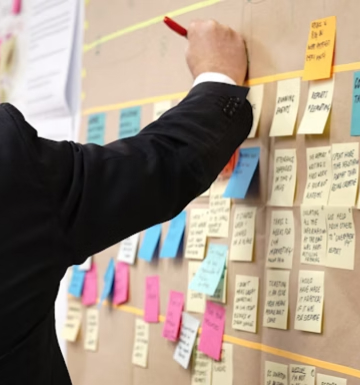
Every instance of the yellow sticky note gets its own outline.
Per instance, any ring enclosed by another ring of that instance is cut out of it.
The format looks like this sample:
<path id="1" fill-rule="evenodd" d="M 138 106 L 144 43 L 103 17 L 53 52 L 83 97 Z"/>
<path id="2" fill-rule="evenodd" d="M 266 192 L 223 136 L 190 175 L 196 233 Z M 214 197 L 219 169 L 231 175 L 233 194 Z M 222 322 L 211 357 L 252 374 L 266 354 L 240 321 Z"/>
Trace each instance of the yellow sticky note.
<path id="1" fill-rule="evenodd" d="M 299 271 L 297 304 L 295 318 L 295 329 L 315 333 L 321 333 L 322 327 L 323 306 L 324 298 L 324 271 Z"/>
<path id="2" fill-rule="evenodd" d="M 354 270 L 355 250 L 355 227 L 353 218 L 352 208 L 326 207 L 326 215 L 328 235 L 328 239 L 326 261 L 326 266 L 330 267 L 350 270 Z"/>
<path id="3" fill-rule="evenodd" d="M 154 104 L 153 117 L 153 121 L 155 121 L 159 119 L 161 115 L 162 115 L 171 108 L 172 105 L 171 100 L 167 100 L 159 102 L 158 102 Z"/>
<path id="4" fill-rule="evenodd" d="M 190 259 L 203 260 L 205 252 L 207 235 L 209 209 L 192 209 L 190 213 L 190 217 L 189 230 L 185 250 L 185 258 Z"/>
<path id="5" fill-rule="evenodd" d="M 332 145 L 332 182 L 329 199 L 328 206 L 344 206 L 351 207 L 355 205 L 358 184 L 359 170 L 359 145 L 356 141 L 355 143 L 337 143 Z"/>
<path id="6" fill-rule="evenodd" d="M 301 365 L 290 365 L 290 385 L 315 385 L 315 367 L 311 366 Z"/>
<path id="7" fill-rule="evenodd" d="M 317 385 L 347 385 L 347 381 L 346 379 L 322 374 L 317 374 L 317 382 L 316 380 Z"/>
<path id="8" fill-rule="evenodd" d="M 228 183 L 228 179 L 220 179 L 213 184 L 211 188 L 210 194 L 209 205 L 209 211 L 208 230 L 207 235 L 210 237 L 220 237 L 227 238 L 229 231 L 230 213 L 231 203 L 231 199 L 227 198 L 223 198 L 223 194 L 225 190 Z"/>
<path id="9" fill-rule="evenodd" d="M 99 310 L 96 308 L 89 308 L 86 313 L 86 332 L 84 345 L 84 349 L 90 351 L 96 351 L 98 346 L 99 323 Z"/>
<path id="10" fill-rule="evenodd" d="M 132 364 L 145 368 L 147 367 L 148 359 L 149 332 L 149 326 L 146 322 L 141 319 L 135 319 L 135 334 L 133 350 L 132 359 Z"/>
<path id="11" fill-rule="evenodd" d="M 331 146 L 325 146 L 323 147 L 307 148 L 307 180 L 303 198 L 303 204 L 308 206 L 310 205 L 319 206 L 328 204 L 329 195 L 332 181 L 332 169 Z"/>
<path id="12" fill-rule="evenodd" d="M 235 290 L 233 311 L 232 324 L 232 329 L 256 333 L 257 327 L 257 314 L 258 304 L 259 282 L 259 278 L 250 276 L 236 275 Z"/>
<path id="13" fill-rule="evenodd" d="M 7 39 L 1 44 L 0 61 L 0 76 L 4 74 L 5 73 L 11 72 L 12 69 L 14 64 L 14 60 L 16 44 L 16 39 L 14 36 Z"/>
<path id="14" fill-rule="evenodd" d="M 312 80 L 325 79 L 331 77 L 331 69 L 332 65 L 336 30 L 336 16 L 332 16 L 322 19 L 315 20 L 311 23 L 308 41 L 306 51 L 304 72 L 303 76 L 303 80 Z"/>
<path id="15" fill-rule="evenodd" d="M 232 232 L 232 236 L 230 250 L 230 261 L 252 261 L 253 257 L 253 250 L 255 234 L 256 207 L 251 207 L 239 206 L 235 208 Z"/>
<path id="16" fill-rule="evenodd" d="M 266 361 L 265 364 L 265 380 L 264 384 L 267 385 L 271 385 L 275 384 L 280 385 L 288 385 L 288 366 L 283 364 L 275 363 L 270 361 Z"/>
<path id="17" fill-rule="evenodd" d="M 289 279 L 290 271 L 268 270 L 266 280 L 266 295 L 264 313 L 263 322 L 263 326 L 266 327 L 281 329 L 286 330 L 287 328 L 289 297 Z"/>
<path id="18" fill-rule="evenodd" d="M 271 215 L 270 234 L 268 247 L 267 260 L 266 266 L 272 268 L 291 269 L 292 267 L 295 237 L 293 212 L 290 210 L 278 210 L 280 211 L 273 210 Z"/>
<path id="19" fill-rule="evenodd" d="M 297 133 L 300 134 L 322 134 L 324 131 L 332 105 L 334 86 L 334 78 L 330 78 L 332 79 L 318 81 L 310 83 L 306 108 Z"/>
<path id="20" fill-rule="evenodd" d="M 263 99 L 264 89 L 264 85 L 263 84 L 250 87 L 249 94 L 248 92 L 247 99 L 252 106 L 253 114 L 253 123 L 252 128 L 248 137 L 249 138 L 254 138 L 256 135 L 258 127 L 262 109 Z"/>
<path id="21" fill-rule="evenodd" d="M 210 195 L 210 187 L 209 189 L 204 192 L 204 193 L 199 196 L 201 197 L 209 197 Z"/>
<path id="22" fill-rule="evenodd" d="M 301 206 L 301 237 L 302 241 L 301 246 L 300 257 L 301 263 L 306 264 L 326 266 L 327 242 L 328 236 L 327 236 L 326 213 L 324 207 L 310 206 L 312 207 L 305 206 Z"/>
<path id="23" fill-rule="evenodd" d="M 196 385 L 200 384 L 205 385 L 212 385 L 212 360 L 207 356 L 203 353 L 198 350 L 199 341 L 198 338 L 193 351 L 192 363 L 191 374 L 191 385 Z"/>
<path id="24" fill-rule="evenodd" d="M 270 131 L 270 137 L 285 136 L 292 136 L 294 131 L 295 124 L 298 112 L 300 92 L 300 78 L 293 78 L 295 79 L 290 79 L 279 81 L 277 85 L 277 91 L 274 115 Z"/>
<path id="25" fill-rule="evenodd" d="M 77 338 L 80 328 L 82 316 L 81 303 L 73 301 L 69 303 L 66 321 L 62 333 L 62 337 L 66 340 L 70 342 L 75 342 Z"/>
<path id="26" fill-rule="evenodd" d="M 233 385 L 233 345 L 228 343 L 223 343 L 222 347 L 221 360 L 219 361 L 214 361 L 212 367 L 212 385 Z"/>
<path id="27" fill-rule="evenodd" d="M 274 165 L 272 189 L 271 196 L 269 204 L 273 206 L 286 207 L 293 207 L 296 184 L 297 162 L 296 149 L 276 149 L 274 156 Z"/>
<path id="28" fill-rule="evenodd" d="M 204 314 L 206 305 L 206 294 L 200 293 L 193 291 L 188 288 L 187 295 L 187 299 L 186 308 L 188 312 Z M 192 280 L 200 266 L 201 266 L 201 262 L 193 261 L 188 263 L 188 287 Z"/>

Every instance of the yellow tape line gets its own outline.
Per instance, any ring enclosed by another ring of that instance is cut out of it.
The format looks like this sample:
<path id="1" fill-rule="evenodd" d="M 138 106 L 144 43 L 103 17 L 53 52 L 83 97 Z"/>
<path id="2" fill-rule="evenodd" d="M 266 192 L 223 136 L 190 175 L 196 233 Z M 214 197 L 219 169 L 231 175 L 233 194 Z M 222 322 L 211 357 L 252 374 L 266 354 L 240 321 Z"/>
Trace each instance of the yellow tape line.
<path id="1" fill-rule="evenodd" d="M 220 2 L 224 0 L 205 0 L 177 10 L 173 11 L 167 13 L 150 19 L 119 30 L 105 36 L 96 40 L 91 43 L 84 45 L 83 50 L 85 53 L 95 48 L 100 44 L 103 44 L 122 36 L 133 32 L 150 26 L 159 23 L 163 21 L 164 16 L 174 17 L 178 16 L 207 7 Z"/>

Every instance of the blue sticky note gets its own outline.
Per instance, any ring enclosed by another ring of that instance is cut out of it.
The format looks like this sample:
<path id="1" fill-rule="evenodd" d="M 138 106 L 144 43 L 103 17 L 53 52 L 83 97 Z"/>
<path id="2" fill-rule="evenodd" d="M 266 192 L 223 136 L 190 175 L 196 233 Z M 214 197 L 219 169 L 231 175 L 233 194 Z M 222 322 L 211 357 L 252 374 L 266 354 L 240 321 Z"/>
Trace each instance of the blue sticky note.
<path id="1" fill-rule="evenodd" d="M 210 296 L 214 296 L 215 292 L 218 287 L 225 268 L 227 255 L 228 251 L 228 246 L 219 244 L 210 244 L 208 250 L 207 255 L 205 259 L 200 266 L 192 280 L 189 286 L 189 289 L 196 292 L 203 293 Z"/>
<path id="2" fill-rule="evenodd" d="M 226 198 L 244 199 L 246 195 L 255 172 L 258 166 L 260 154 L 260 147 L 254 147 L 248 148 L 240 149 L 239 159 L 237 164 L 233 172 L 223 196 Z"/>
<path id="3" fill-rule="evenodd" d="M 119 137 L 120 139 L 124 139 L 135 135 L 140 132 L 141 116 L 141 109 L 140 105 L 135 107 L 127 108 L 120 111 Z"/>
<path id="4" fill-rule="evenodd" d="M 360 71 L 354 73 L 353 84 L 353 93 L 352 108 L 351 129 L 351 136 L 360 136 Z"/>
<path id="5" fill-rule="evenodd" d="M 183 237 L 186 224 L 186 212 L 184 211 L 177 216 L 171 220 L 168 232 L 161 250 L 160 254 L 160 258 L 175 258 L 177 254 L 179 247 Z"/>
<path id="6" fill-rule="evenodd" d="M 86 271 L 82 270 L 79 269 L 79 266 L 75 265 L 77 266 L 73 266 L 72 272 L 72 276 L 68 292 L 75 297 L 80 298 L 82 293 L 84 282 Z"/>
<path id="7" fill-rule="evenodd" d="M 109 297 L 113 290 L 114 279 L 115 275 L 115 263 L 113 258 L 111 258 L 108 265 L 106 272 L 104 276 L 104 284 L 99 305 L 101 305 L 104 300 L 108 297 Z"/>
<path id="8" fill-rule="evenodd" d="M 142 244 L 138 254 L 139 258 L 145 260 L 149 262 L 151 261 L 154 255 L 156 249 L 159 243 L 162 229 L 161 223 L 146 230 Z"/>
<path id="9" fill-rule="evenodd" d="M 100 145 L 104 145 L 105 141 L 105 116 L 107 116 L 103 113 L 99 113 L 99 114 L 90 115 L 88 119 L 87 136 L 87 143 L 92 143 Z"/>

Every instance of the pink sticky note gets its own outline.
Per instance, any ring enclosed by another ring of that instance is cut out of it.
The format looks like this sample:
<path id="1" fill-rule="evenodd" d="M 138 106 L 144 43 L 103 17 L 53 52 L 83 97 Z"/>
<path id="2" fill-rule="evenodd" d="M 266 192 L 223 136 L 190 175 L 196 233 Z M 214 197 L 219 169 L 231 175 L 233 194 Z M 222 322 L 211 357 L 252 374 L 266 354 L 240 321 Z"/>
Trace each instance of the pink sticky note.
<path id="1" fill-rule="evenodd" d="M 207 301 L 206 306 L 202 327 L 199 346 L 199 350 L 208 356 L 218 361 L 221 359 L 222 341 L 224 332 L 225 324 L 225 309 L 221 306 L 212 302 Z"/>
<path id="2" fill-rule="evenodd" d="M 86 272 L 84 281 L 82 297 L 82 302 L 85 306 L 89 306 L 93 305 L 97 303 L 98 290 L 97 279 L 97 268 L 95 263 L 92 263 L 91 269 L 90 270 Z"/>
<path id="3" fill-rule="evenodd" d="M 129 283 L 129 265 L 122 262 L 118 262 L 116 266 L 114 285 L 114 292 L 113 303 L 117 305 L 125 303 L 128 301 Z"/>
<path id="4" fill-rule="evenodd" d="M 21 11 L 21 5 L 22 1 L 20 0 L 13 0 L 12 13 L 15 14 L 19 14 Z"/>
<path id="5" fill-rule="evenodd" d="M 145 309 L 144 320 L 149 323 L 159 323 L 159 276 L 147 276 L 146 279 L 145 302 Z"/>
<path id="6" fill-rule="evenodd" d="M 178 339 L 181 323 L 182 313 L 184 305 L 184 297 L 183 293 L 174 291 L 170 291 L 170 293 L 166 315 L 166 319 L 163 330 L 163 337 L 171 341 L 175 341 Z"/>

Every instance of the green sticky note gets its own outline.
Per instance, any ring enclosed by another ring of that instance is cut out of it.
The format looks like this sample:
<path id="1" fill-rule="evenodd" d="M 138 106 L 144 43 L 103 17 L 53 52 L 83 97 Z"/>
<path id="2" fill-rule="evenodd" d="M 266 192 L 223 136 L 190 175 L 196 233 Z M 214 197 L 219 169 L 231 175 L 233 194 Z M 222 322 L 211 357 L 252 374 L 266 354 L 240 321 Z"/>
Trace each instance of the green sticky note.
<path id="1" fill-rule="evenodd" d="M 352 108 L 351 131 L 351 136 L 360 136 L 360 71 L 354 73 L 353 82 L 353 87 Z"/>
<path id="2" fill-rule="evenodd" d="M 120 111 L 119 137 L 121 139 L 123 139 L 134 136 L 140 132 L 141 116 L 141 106 L 134 106 L 136 107 L 127 108 Z"/>
<path id="3" fill-rule="evenodd" d="M 103 113 L 98 114 L 90 115 L 88 119 L 87 136 L 87 143 L 91 143 L 99 145 L 104 145 L 105 141 L 105 116 L 107 116 Z"/>

